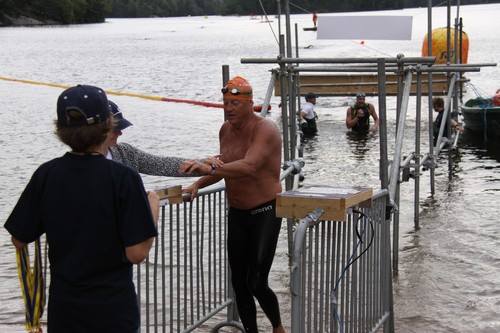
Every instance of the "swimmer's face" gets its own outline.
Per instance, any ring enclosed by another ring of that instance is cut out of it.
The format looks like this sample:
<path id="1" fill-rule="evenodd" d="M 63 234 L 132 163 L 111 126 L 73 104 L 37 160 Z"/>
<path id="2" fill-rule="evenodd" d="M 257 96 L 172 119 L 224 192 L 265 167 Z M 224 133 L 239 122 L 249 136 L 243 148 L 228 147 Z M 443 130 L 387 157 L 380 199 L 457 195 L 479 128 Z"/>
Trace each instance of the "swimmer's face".
<path id="1" fill-rule="evenodd" d="M 356 98 L 356 103 L 359 104 L 364 104 L 365 102 L 365 97 L 359 96 L 357 97 Z"/>
<path id="2" fill-rule="evenodd" d="M 243 120 L 248 114 L 253 112 L 253 101 L 234 99 L 228 98 L 224 98 L 224 111 L 226 119 L 231 123 L 237 123 Z"/>

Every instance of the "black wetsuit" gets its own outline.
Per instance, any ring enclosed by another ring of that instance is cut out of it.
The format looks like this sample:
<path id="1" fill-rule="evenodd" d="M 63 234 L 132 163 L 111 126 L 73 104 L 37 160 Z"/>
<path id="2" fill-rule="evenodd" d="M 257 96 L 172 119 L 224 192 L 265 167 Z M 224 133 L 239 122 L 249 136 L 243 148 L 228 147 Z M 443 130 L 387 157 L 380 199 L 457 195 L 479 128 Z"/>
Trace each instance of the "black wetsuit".
<path id="1" fill-rule="evenodd" d="M 433 135 L 434 137 L 433 144 L 436 145 L 438 136 L 439 136 L 439 133 L 444 112 L 439 112 L 435 119 L 433 123 Z M 445 120 L 446 121 L 443 134 L 443 137 L 447 138 L 448 136 L 448 122 Z M 457 120 L 458 116 L 457 112 L 453 112 L 449 115 L 452 119 Z"/>
<path id="2" fill-rule="evenodd" d="M 232 283 L 235 291 L 238 310 L 246 333 L 258 333 L 256 318 L 256 309 L 253 297 L 257 298 L 261 307 L 275 328 L 281 325 L 281 321 L 277 297 L 268 285 L 268 276 L 273 260 L 281 225 L 281 218 L 276 218 L 275 207 L 275 200 L 263 204 L 253 209 L 245 210 L 230 208 L 228 220 L 228 254 L 232 275 Z"/>
<path id="3" fill-rule="evenodd" d="M 369 108 L 368 104 L 364 104 L 360 105 L 355 105 L 351 107 L 351 116 L 352 118 L 356 117 L 357 114 L 359 109 L 363 110 L 364 112 L 364 116 L 358 119 L 356 125 L 352 127 L 352 130 L 358 132 L 365 132 L 369 130 L 369 119 L 370 117 Z"/>

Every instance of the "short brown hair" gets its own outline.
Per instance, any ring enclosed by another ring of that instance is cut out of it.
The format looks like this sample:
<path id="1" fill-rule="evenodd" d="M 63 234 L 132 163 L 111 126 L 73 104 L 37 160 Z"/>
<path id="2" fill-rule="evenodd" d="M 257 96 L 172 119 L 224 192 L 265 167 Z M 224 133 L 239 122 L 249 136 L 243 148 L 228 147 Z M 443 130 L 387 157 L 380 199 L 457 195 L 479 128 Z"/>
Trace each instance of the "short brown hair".
<path id="1" fill-rule="evenodd" d="M 444 108 L 444 102 L 443 98 L 439 97 L 435 97 L 434 99 L 433 97 L 432 103 L 434 108 Z"/>
<path id="2" fill-rule="evenodd" d="M 115 122 L 111 116 L 107 121 L 92 125 L 86 125 L 74 127 L 70 127 L 60 126 L 57 121 L 55 121 L 56 129 L 55 133 L 61 142 L 69 146 L 75 152 L 82 153 L 87 152 L 92 147 L 102 144 L 106 139 L 108 134 L 113 128 Z"/>

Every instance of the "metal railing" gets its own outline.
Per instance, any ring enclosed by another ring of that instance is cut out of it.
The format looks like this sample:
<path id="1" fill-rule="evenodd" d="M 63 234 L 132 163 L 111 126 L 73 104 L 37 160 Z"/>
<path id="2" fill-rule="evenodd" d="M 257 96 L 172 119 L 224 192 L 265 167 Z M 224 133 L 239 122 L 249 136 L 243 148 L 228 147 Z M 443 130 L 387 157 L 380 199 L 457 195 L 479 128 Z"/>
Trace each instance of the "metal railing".
<path id="1" fill-rule="evenodd" d="M 392 280 L 390 242 L 390 220 L 386 220 L 385 213 L 388 197 L 388 190 L 382 190 L 374 194 L 371 208 L 363 208 L 349 213 L 347 221 L 319 221 L 321 214 L 318 210 L 301 220 L 294 235 L 294 251 L 291 280 L 292 302 L 292 333 L 315 332 L 375 332 L 383 326 L 385 332 L 394 332 L 392 290 Z"/>
<path id="2" fill-rule="evenodd" d="M 141 313 L 141 332 L 190 332 L 200 326 L 219 312 L 227 308 L 227 321 L 217 326 L 234 326 L 238 319 L 235 309 L 233 292 L 230 280 L 226 250 L 227 216 L 225 190 L 223 186 L 213 189 L 201 190 L 194 201 L 177 204 L 162 202 L 158 227 L 158 235 L 145 262 L 134 267 L 137 292 Z"/>

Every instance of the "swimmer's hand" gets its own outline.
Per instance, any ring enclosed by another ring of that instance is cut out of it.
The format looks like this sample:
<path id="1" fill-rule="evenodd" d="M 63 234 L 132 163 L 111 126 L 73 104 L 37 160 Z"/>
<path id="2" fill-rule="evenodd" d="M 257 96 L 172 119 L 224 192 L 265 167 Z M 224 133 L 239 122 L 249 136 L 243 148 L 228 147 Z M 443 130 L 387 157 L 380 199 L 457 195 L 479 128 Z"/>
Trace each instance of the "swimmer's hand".
<path id="1" fill-rule="evenodd" d="M 190 201 L 193 201 L 196 197 L 197 196 L 199 187 L 197 182 L 194 182 L 194 183 L 185 188 L 182 189 L 182 192 L 185 193 L 189 193 L 191 198 Z"/>
<path id="2" fill-rule="evenodd" d="M 203 160 L 204 163 L 209 165 L 214 168 L 218 168 L 223 166 L 224 164 L 224 163 L 221 159 L 222 154 L 217 155 L 211 156 Z"/>

